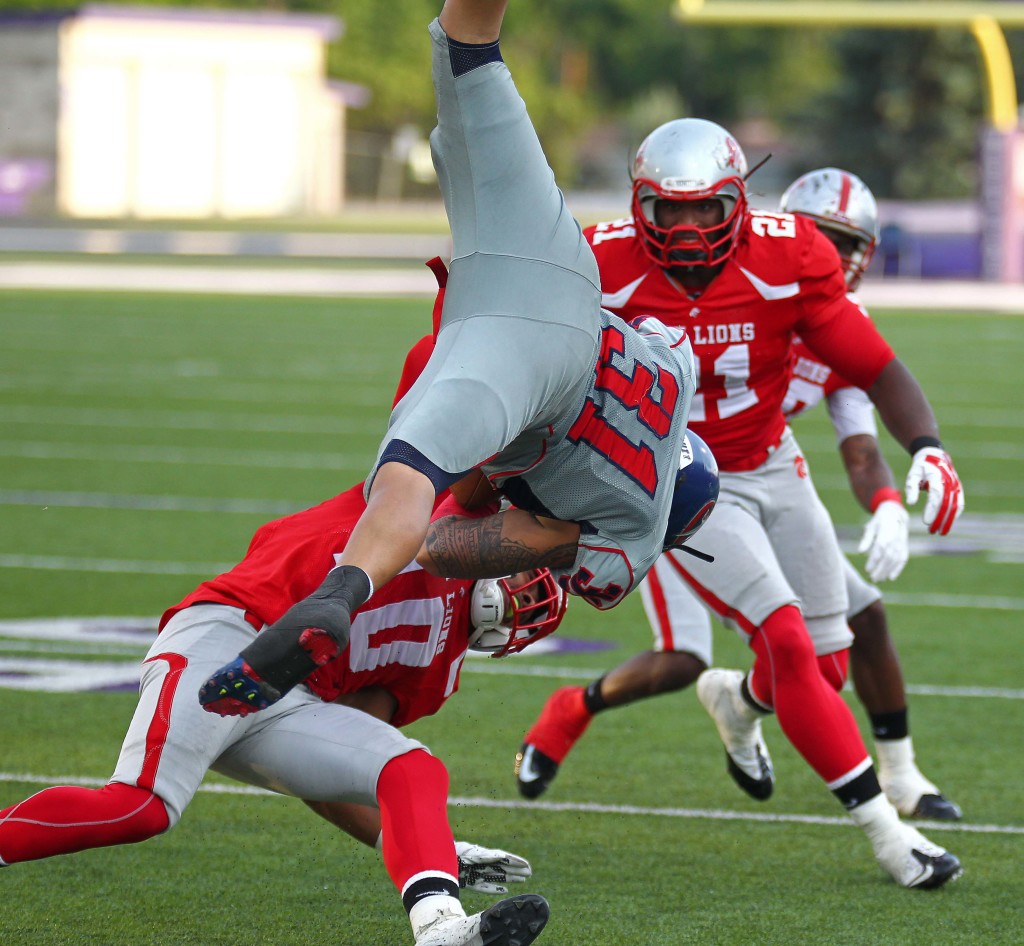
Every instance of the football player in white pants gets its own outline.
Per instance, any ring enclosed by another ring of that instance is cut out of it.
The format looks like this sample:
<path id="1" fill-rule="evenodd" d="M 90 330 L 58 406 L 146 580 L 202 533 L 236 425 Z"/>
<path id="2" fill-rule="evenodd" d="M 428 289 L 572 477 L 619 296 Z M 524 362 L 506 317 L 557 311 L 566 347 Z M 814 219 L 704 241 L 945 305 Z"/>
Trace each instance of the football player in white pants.
<path id="1" fill-rule="evenodd" d="M 898 654 L 889 632 L 881 592 L 844 559 L 844 571 L 849 602 L 847 620 L 853 633 L 849 664 L 856 691 L 871 720 L 882 788 L 902 815 L 937 820 L 959 820 L 961 813 L 917 767 L 909 727 L 905 690 Z M 873 406 L 862 390 L 851 386 L 798 341 L 794 346 L 793 373 L 782 409 L 789 420 L 825 401 L 854 494 L 872 515 L 858 551 L 867 553 L 866 570 L 875 581 L 896 579 L 908 558 L 908 517 L 889 467 L 879 449 Z M 654 636 L 653 650 L 611 671 L 587 688 L 569 688 L 556 700 L 573 705 L 595 703 L 595 709 L 625 705 L 641 697 L 685 688 L 712 663 L 711 625 L 708 611 L 673 568 L 669 558 L 662 558 L 640 590 Z M 879 234 L 877 205 L 869 189 L 854 174 L 828 167 L 802 175 L 783 195 L 780 210 L 810 217 L 838 248 L 850 291 L 854 293 L 871 260 Z M 590 722 L 592 713 L 558 715 L 553 702 L 551 716 L 569 736 Z M 544 791 L 560 764 L 544 759 L 533 763 L 546 771 L 523 788 Z M 756 780 L 760 795 L 771 789 L 771 781 Z"/>
<path id="2" fill-rule="evenodd" d="M 721 500 L 700 535 L 700 547 L 717 559 L 713 566 L 667 553 L 648 575 L 645 599 L 662 649 L 640 654 L 587 688 L 566 688 L 553 695 L 520 747 L 517 781 L 522 794 L 539 795 L 596 711 L 692 683 L 710 660 L 708 618 L 698 613 L 687 619 L 689 595 L 676 584 L 681 577 L 717 615 L 739 628 L 757 654 L 752 674 L 717 672 L 704 675 L 700 694 L 726 740 L 730 773 L 754 797 L 768 798 L 775 778 L 758 726 L 758 714 L 774 707 L 783 731 L 869 836 L 880 864 L 903 886 L 935 887 L 961 874 L 958 860 L 902 822 L 884 796 L 851 714 L 836 692 L 845 679 L 850 634 L 843 559 L 828 515 L 810 483 L 807 467 L 782 413 L 793 341 L 801 335 L 812 352 L 868 392 L 895 438 L 912 453 L 906 496 L 912 504 L 926 480 L 925 522 L 934 533 L 946 534 L 963 508 L 963 492 L 950 460 L 939 444 L 934 416 L 922 391 L 848 294 L 836 248 L 805 218 L 746 209 L 746 160 L 732 135 L 710 122 L 686 118 L 660 127 L 643 142 L 635 160 L 633 216 L 587 230 L 600 265 L 605 305 L 626 317 L 644 311 L 669 324 L 687 324 L 700 372 L 689 425 L 711 445 L 721 468 Z M 888 468 L 875 468 L 869 560 L 880 576 L 901 556 L 897 497 Z M 681 630 L 695 653 L 676 650 L 671 636 Z"/>
<path id="3" fill-rule="evenodd" d="M 446 814 L 448 777 L 444 764 L 397 728 L 438 710 L 458 687 L 461 666 L 469 647 L 499 655 L 517 651 L 556 629 L 564 612 L 565 596 L 546 570 L 509 579 L 473 581 L 439 578 L 413 566 L 382 587 L 354 613 L 351 643 L 342 654 L 264 713 L 224 718 L 204 711 L 194 695 L 212 671 L 318 584 L 334 565 L 364 507 L 362 484 L 316 507 L 269 523 L 257 531 L 241 564 L 204 583 L 161 617 L 160 632 L 143 663 L 139 702 L 110 782 L 100 790 L 67 786 L 51 787 L 0 811 L 0 864 L 7 865 L 96 847 L 140 842 L 175 826 L 210 768 L 243 782 L 301 798 L 335 824 L 382 851 L 384 863 L 408 910 L 418 946 L 473 946 L 484 933 L 495 944 L 531 943 L 547 920 L 546 902 L 535 894 L 507 899 L 470 918 L 459 906 L 459 883 L 487 892 L 507 892 L 507 885 L 530 877 L 529 862 L 506 852 L 453 841 Z"/>

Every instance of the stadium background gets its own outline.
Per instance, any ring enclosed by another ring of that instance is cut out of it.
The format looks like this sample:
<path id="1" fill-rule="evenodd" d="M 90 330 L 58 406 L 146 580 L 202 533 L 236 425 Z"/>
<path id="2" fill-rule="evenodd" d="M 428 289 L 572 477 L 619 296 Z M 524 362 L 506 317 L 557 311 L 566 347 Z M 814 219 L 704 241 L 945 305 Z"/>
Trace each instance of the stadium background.
<path id="1" fill-rule="evenodd" d="M 0 762 L 0 805 L 57 780 L 99 785 L 109 773 L 134 704 L 131 677 L 157 615 L 201 579 L 238 559 L 257 524 L 321 499 L 362 478 L 372 457 L 403 354 L 429 323 L 429 278 L 420 261 L 446 247 L 436 205 L 412 178 L 380 201 L 380 175 L 369 171 L 337 218 L 265 221 L 74 220 L 31 214 L 0 222 Z M 437 718 L 416 724 L 415 733 L 451 765 L 455 834 L 526 854 L 554 911 L 544 943 L 674 944 L 1014 944 L 1021 928 L 1024 693 L 1019 679 L 1024 551 L 1023 324 L 1020 286 L 875 275 L 864 290 L 882 330 L 925 385 L 966 486 L 968 510 L 948 540 L 931 541 L 914 521 L 913 559 L 887 596 L 911 695 L 911 717 L 921 763 L 965 809 L 965 823 L 927 828 L 966 864 L 963 881 L 935 895 L 899 890 L 882 875 L 860 837 L 771 721 L 766 728 L 780 779 L 775 798 L 765 806 L 741 796 L 727 779 L 715 730 L 690 691 L 601 717 L 541 804 L 518 801 L 511 772 L 514 749 L 547 693 L 562 682 L 589 678 L 650 642 L 637 600 L 600 617 L 575 606 L 560 634 L 577 649 L 468 665 L 460 694 Z M 294 801 L 254 794 L 212 775 L 177 829 L 143 845 L 18 866 L 0 873 L 0 942 L 31 946 L 274 942 L 288 946 L 406 942 L 408 928 L 376 854 L 335 835 Z M 579 17 L 578 42 L 602 68 L 586 70 L 548 31 L 530 50 L 529 29 L 510 14 L 514 42 L 548 127 L 565 124 L 568 141 L 607 101 L 566 113 L 579 88 L 632 85 L 615 68 L 608 38 L 580 4 L 561 3 Z M 717 85 L 757 87 L 782 98 L 795 67 L 775 68 L 773 83 L 758 86 L 750 62 L 771 73 L 769 50 L 794 60 L 796 39 L 706 29 L 686 70 L 724 58 L 741 74 Z M 849 494 L 824 413 L 801 420 L 798 435 L 848 550 L 866 519 Z M 891 205 L 935 215 L 934 199 L 979 218 L 976 163 L 971 177 L 933 172 L 923 183 L 877 184 Z M 348 3 L 338 9 L 349 30 L 329 56 L 359 47 L 351 78 L 366 83 L 383 5 Z M 906 47 L 909 74 L 966 75 L 935 58 L 952 47 L 978 80 L 972 51 L 946 33 L 939 46 Z M 570 191 L 573 207 L 584 221 L 619 213 L 626 194 L 611 187 Z M 954 101 L 938 91 L 933 101 L 966 122 L 975 143 L 985 121 L 977 83 Z M 624 110 L 638 126 L 657 124 L 664 108 L 680 108 L 648 79 L 646 105 Z M 808 118 L 790 143 L 794 174 L 827 159 L 806 147 L 820 135 Z M 737 130 L 766 127 L 730 108 L 723 90 L 697 103 Z M 401 113 L 398 68 L 375 94 L 383 115 Z M 749 655 L 723 630 L 715 642 L 720 663 L 743 667 Z M 411 0 L 393 45 L 420 40 L 419 0 Z M 590 3 L 600 17 L 647 15 L 639 3 Z M 922 144 L 901 153 L 916 172 L 934 160 Z M 849 83 L 854 92 L 893 75 L 861 69 Z M 802 70 L 813 72 L 824 56 L 807 37 Z M 887 437 L 882 443 L 898 476 L 908 460 Z M 361 142 L 391 141 L 366 118 Z M 542 80 L 558 62 L 560 82 L 551 96 Z M 843 41 L 865 54 L 870 38 L 849 33 Z M 873 178 L 845 150 L 833 159 Z M 553 144 L 560 165 L 574 162 L 565 144 Z"/>

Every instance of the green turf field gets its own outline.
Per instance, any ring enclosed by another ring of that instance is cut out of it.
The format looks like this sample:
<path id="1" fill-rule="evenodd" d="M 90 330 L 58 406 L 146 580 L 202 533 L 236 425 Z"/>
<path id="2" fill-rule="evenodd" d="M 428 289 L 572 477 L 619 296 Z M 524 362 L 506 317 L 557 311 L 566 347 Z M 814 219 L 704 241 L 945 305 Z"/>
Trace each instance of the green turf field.
<path id="1" fill-rule="evenodd" d="M 614 645 L 603 652 L 468 662 L 459 695 L 437 716 L 410 729 L 451 767 L 455 835 L 523 853 L 535 867 L 530 889 L 550 899 L 553 919 L 539 942 L 553 946 L 776 946 L 992 946 L 1024 942 L 1024 689 L 1021 684 L 1024 539 L 1024 322 L 1016 316 L 875 313 L 876 321 L 927 389 L 966 487 L 967 510 L 953 535 L 937 543 L 914 529 L 915 556 L 891 590 L 890 618 L 911 690 L 913 732 L 922 769 L 965 809 L 964 824 L 924 829 L 962 858 L 966 876 L 934 894 L 898 889 L 876 865 L 866 841 L 770 721 L 766 725 L 779 783 L 767 805 L 748 800 L 727 780 L 717 734 L 691 691 L 599 716 L 541 803 L 520 803 L 511 777 L 514 752 L 550 690 L 568 681 L 586 680 L 650 644 L 638 599 L 605 615 L 572 606 L 560 635 Z M 362 478 L 380 438 L 403 354 L 429 324 L 429 303 L 54 292 L 1 292 L 0 305 L 0 623 L 0 788 L 0 808 L 56 780 L 99 785 L 109 775 L 135 702 L 131 691 L 40 693 L 31 679 L 75 681 L 87 670 L 131 675 L 143 643 L 31 638 L 16 619 L 108 616 L 153 619 L 205 577 L 238 560 L 259 523 L 327 497 Z M 376 854 L 342 838 L 290 798 L 202 791 L 175 830 L 145 844 L 20 865 L 0 871 L 1 946 L 137 946 L 356 946 L 412 943 L 405 915 Z M 845 541 L 855 544 L 864 518 L 847 491 L 827 418 L 821 409 L 796 427 L 818 485 Z M 747 652 L 724 630 L 715 640 L 720 664 L 747 666 Z M 887 439 L 886 451 L 900 476 L 909 459 Z M 481 910 L 489 899 L 470 892 L 466 907 Z M 214 776 L 208 787 L 234 787 Z"/>

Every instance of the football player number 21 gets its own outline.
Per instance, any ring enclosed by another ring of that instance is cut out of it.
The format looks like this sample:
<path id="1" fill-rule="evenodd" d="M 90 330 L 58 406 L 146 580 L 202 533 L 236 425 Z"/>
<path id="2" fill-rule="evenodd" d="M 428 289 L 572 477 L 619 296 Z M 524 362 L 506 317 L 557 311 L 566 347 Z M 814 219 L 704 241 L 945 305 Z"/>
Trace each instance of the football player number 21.
<path id="1" fill-rule="evenodd" d="M 678 385 L 673 376 L 657 367 L 657 378 L 648 366 L 634 360 L 630 372 L 614 364 L 616 355 L 621 365 L 626 362 L 624 337 L 621 331 L 611 325 L 603 329 L 601 351 L 597 366 L 597 389 L 605 392 L 630 411 L 635 411 L 637 420 L 658 440 L 664 439 L 670 431 L 679 392 Z M 654 497 L 658 483 L 658 474 L 653 451 L 644 440 L 634 443 L 603 416 L 589 397 L 583 409 L 566 436 L 570 441 L 586 443 L 640 486 L 649 496 Z M 657 399 L 653 393 L 656 387 L 661 391 Z"/>
<path id="2" fill-rule="evenodd" d="M 725 395 L 699 393 L 693 397 L 689 417 L 690 421 L 702 422 L 732 417 L 754 406 L 758 401 L 758 394 L 748 386 L 750 374 L 750 358 L 749 345 L 744 342 L 727 346 L 713 362 L 713 375 L 720 380 Z M 697 388 L 708 387 L 706 382 L 702 385 L 701 380 L 702 368 L 701 359 L 695 360 Z"/>

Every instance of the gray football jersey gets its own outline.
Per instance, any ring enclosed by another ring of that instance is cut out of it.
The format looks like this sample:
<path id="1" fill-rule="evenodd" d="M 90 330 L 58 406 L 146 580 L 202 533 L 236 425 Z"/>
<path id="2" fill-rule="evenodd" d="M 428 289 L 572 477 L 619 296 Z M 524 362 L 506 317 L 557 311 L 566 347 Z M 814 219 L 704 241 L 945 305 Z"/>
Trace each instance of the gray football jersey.
<path id="1" fill-rule="evenodd" d="M 556 572 L 569 591 L 601 609 L 613 607 L 639 583 L 661 554 L 695 380 L 692 350 L 684 330 L 666 327 L 655 319 L 645 319 L 635 327 L 601 309 L 601 343 L 598 360 L 579 408 L 541 440 L 531 430 L 507 446 L 483 468 L 515 505 L 542 515 L 582 525 L 579 552 L 572 568 Z"/>

